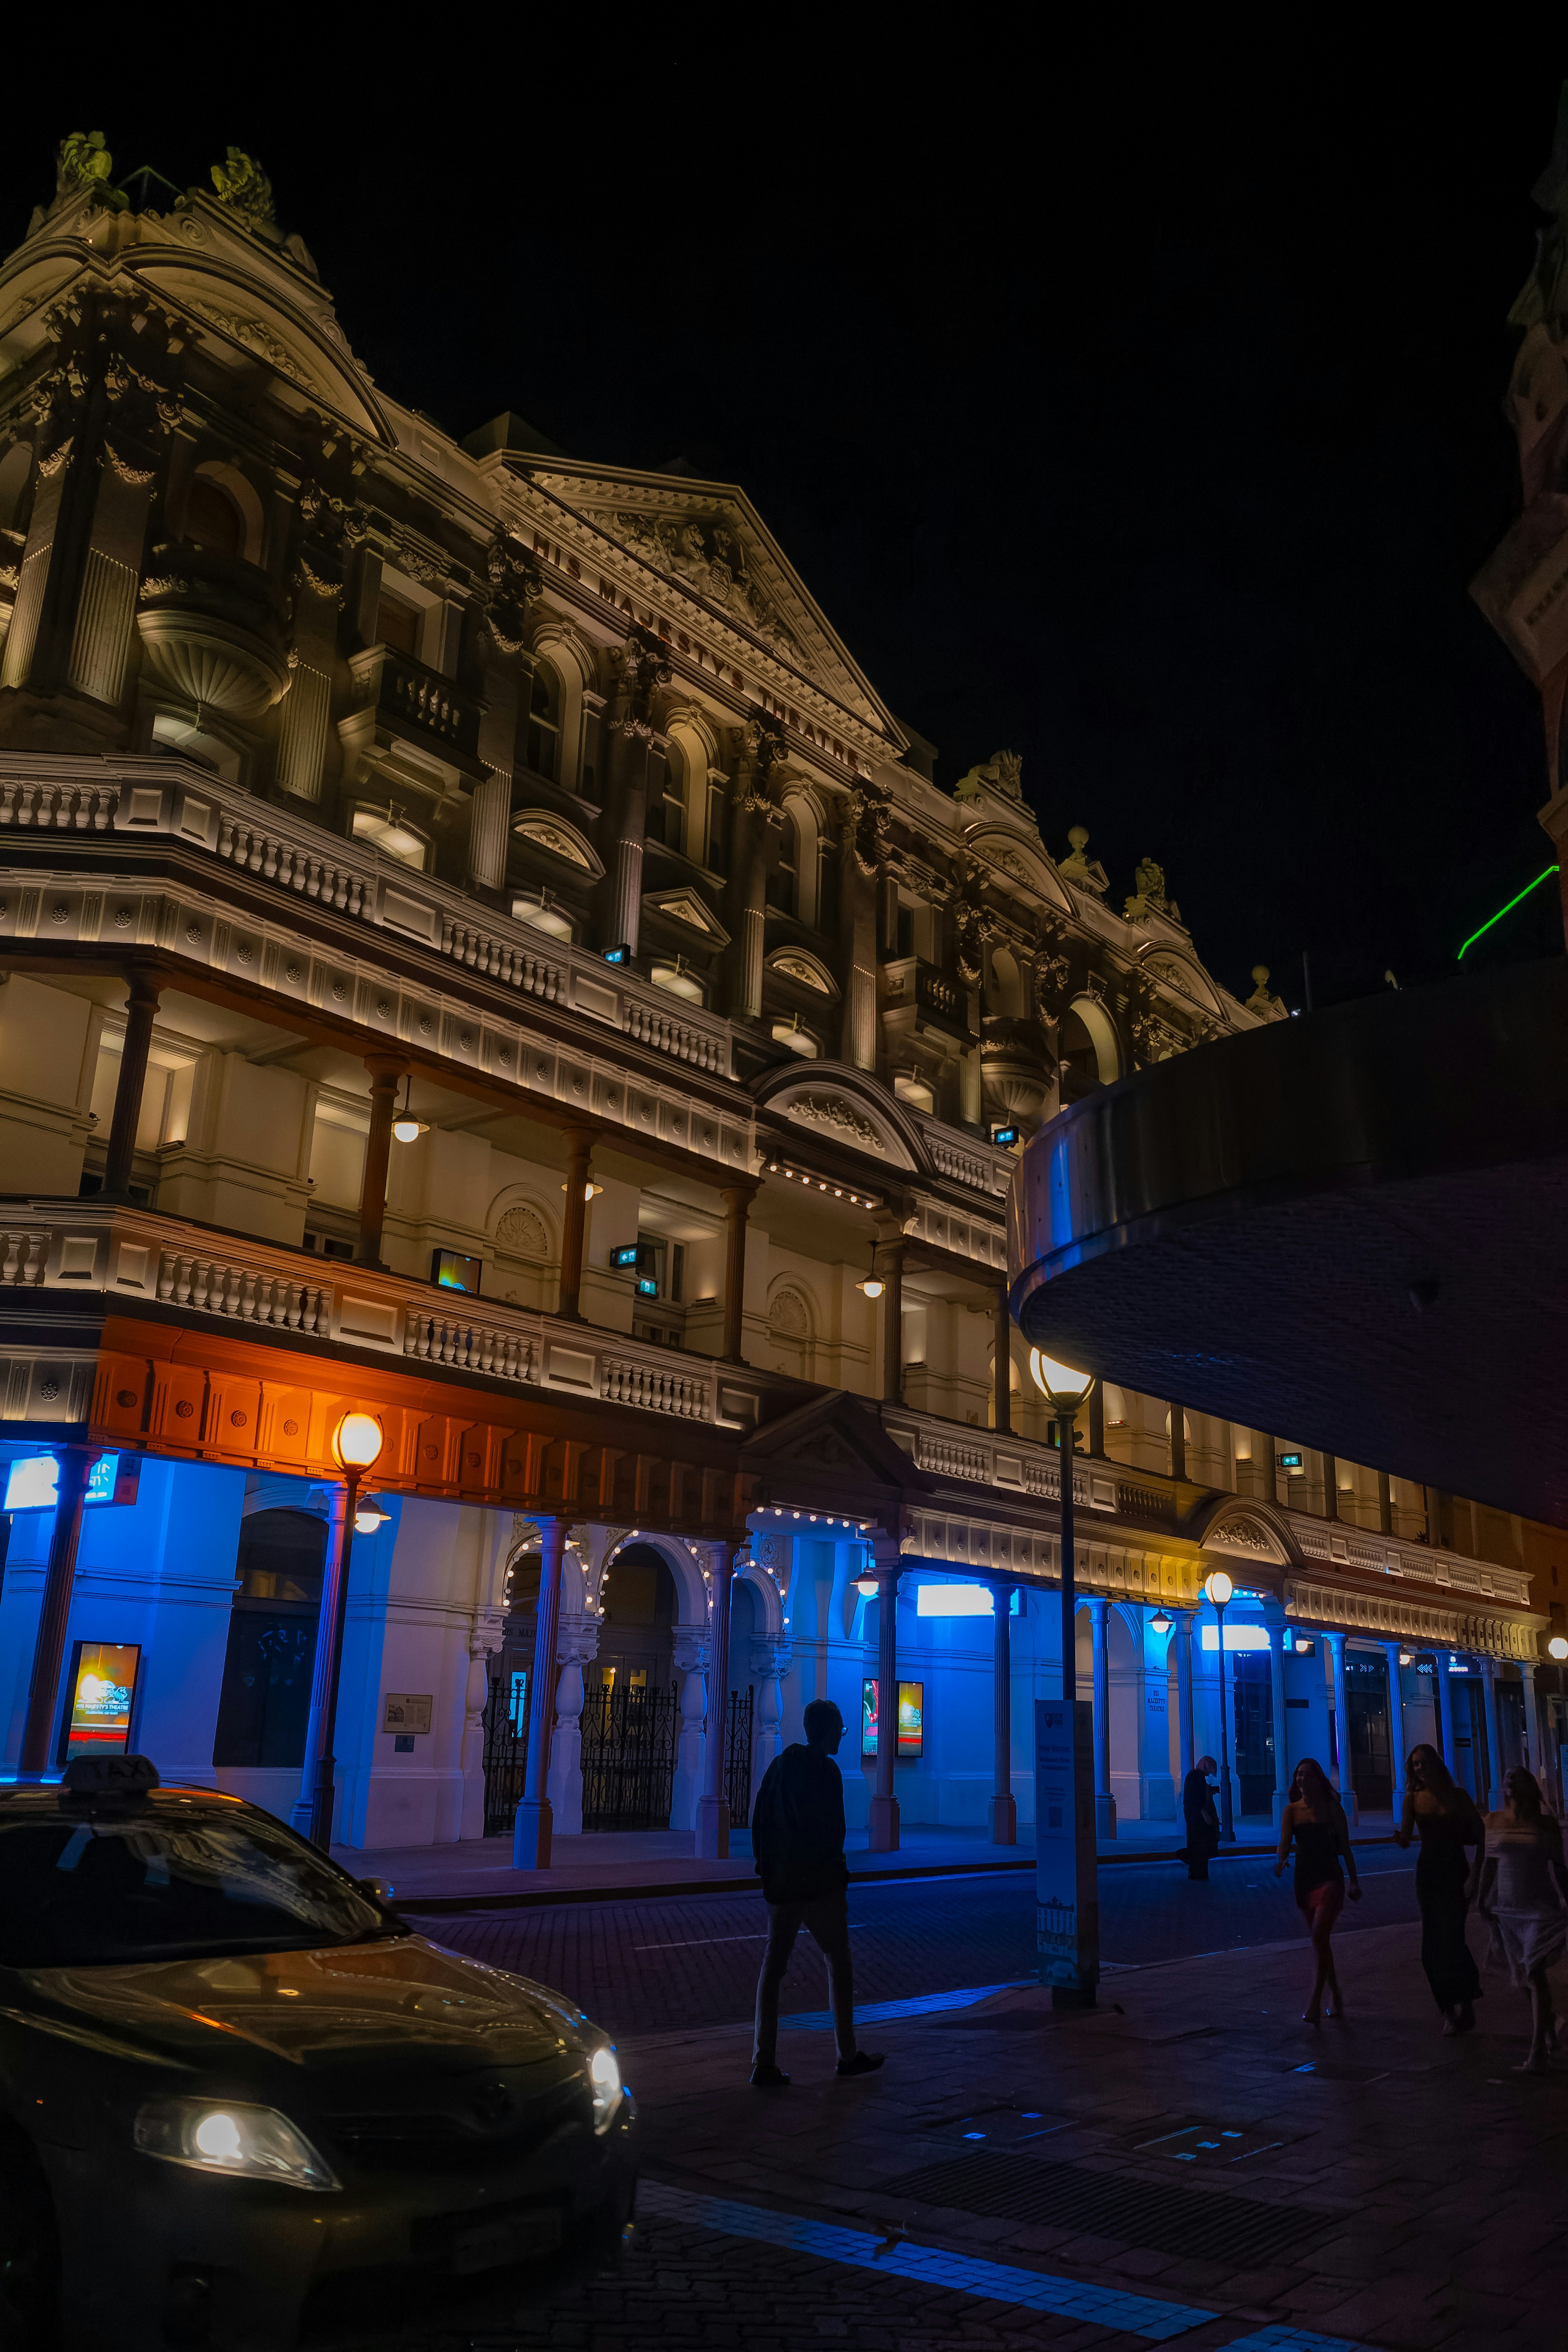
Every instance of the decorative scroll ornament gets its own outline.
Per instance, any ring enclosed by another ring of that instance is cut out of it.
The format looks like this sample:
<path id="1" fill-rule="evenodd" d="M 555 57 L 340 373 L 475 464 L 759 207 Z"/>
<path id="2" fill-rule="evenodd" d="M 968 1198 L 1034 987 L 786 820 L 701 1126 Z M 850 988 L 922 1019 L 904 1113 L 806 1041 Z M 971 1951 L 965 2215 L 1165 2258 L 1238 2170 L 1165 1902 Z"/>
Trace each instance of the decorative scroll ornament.
<path id="1" fill-rule="evenodd" d="M 226 162 L 211 166 L 211 178 L 220 202 L 246 222 L 276 225 L 271 183 L 258 163 L 231 144 L 226 150 Z"/>
<path id="2" fill-rule="evenodd" d="M 854 786 L 845 797 L 841 845 L 850 848 L 860 874 L 868 878 L 874 877 L 887 858 L 891 814 L 888 794 L 881 788 L 864 781 Z"/>
<path id="3" fill-rule="evenodd" d="M 500 652 L 510 656 L 521 653 L 527 642 L 527 607 L 542 591 L 542 574 L 520 542 L 503 529 L 490 542 L 486 552 L 486 564 L 493 593 L 486 618 L 490 635 Z"/>
<path id="4" fill-rule="evenodd" d="M 51 478 L 59 472 L 68 461 L 74 441 L 74 436 L 68 436 L 47 456 L 40 455 L 37 460 L 38 472 L 47 478 Z"/>
<path id="5" fill-rule="evenodd" d="M 782 728 L 767 715 L 756 711 L 738 730 L 738 751 L 735 777 L 731 791 L 731 805 L 745 814 L 756 814 L 773 806 L 770 786 L 774 772 L 784 764 L 787 748 Z"/>
<path id="6" fill-rule="evenodd" d="M 103 445 L 105 458 L 117 477 L 130 487 L 145 487 L 153 479 L 155 467 L 139 468 L 133 466 L 106 440 Z"/>
<path id="7" fill-rule="evenodd" d="M 979 901 L 977 870 L 971 860 L 961 855 L 954 860 L 954 873 L 944 898 L 960 979 L 967 988 L 978 985 L 982 976 L 984 943 L 996 929 L 996 917 Z"/>

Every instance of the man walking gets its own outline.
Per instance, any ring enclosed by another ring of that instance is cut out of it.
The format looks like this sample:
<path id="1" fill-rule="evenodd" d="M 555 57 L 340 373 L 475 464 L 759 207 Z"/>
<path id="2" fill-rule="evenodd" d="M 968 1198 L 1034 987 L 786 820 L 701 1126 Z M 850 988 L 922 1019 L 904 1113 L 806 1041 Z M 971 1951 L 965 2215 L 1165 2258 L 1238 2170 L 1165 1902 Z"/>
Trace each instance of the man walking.
<path id="1" fill-rule="evenodd" d="M 770 1933 L 757 1988 L 752 2084 L 761 2087 L 786 2086 L 791 2077 L 775 2063 L 779 1992 L 798 1932 L 804 1925 L 826 1961 L 837 2053 L 837 2073 L 843 2077 L 868 2074 L 883 2065 L 883 2056 L 856 2048 L 847 1895 L 846 1829 L 841 1773 L 834 1759 L 844 1735 L 844 1719 L 834 1703 L 818 1698 L 803 1710 L 806 1745 L 793 1744 L 771 1763 L 757 1794 L 752 1818 L 752 1852 L 770 1916 Z"/>
<path id="2" fill-rule="evenodd" d="M 1194 1768 L 1185 1775 L 1182 1798 L 1188 1842 L 1184 1850 L 1190 1880 L 1208 1881 L 1210 1858 L 1217 1852 L 1220 1842 L 1220 1822 L 1209 1778 L 1218 1770 L 1215 1759 L 1205 1756 L 1198 1759 Z"/>

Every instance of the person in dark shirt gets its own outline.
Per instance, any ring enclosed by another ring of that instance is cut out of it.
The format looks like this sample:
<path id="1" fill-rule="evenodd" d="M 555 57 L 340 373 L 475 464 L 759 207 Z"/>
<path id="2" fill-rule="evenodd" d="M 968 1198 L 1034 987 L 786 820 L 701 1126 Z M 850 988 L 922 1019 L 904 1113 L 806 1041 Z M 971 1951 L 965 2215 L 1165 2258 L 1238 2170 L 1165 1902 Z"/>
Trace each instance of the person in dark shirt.
<path id="1" fill-rule="evenodd" d="M 1198 1759 L 1195 1767 L 1185 1775 L 1182 1800 L 1188 1843 L 1183 1852 L 1188 1866 L 1188 1879 L 1208 1881 L 1209 1863 L 1220 1844 L 1220 1823 L 1210 1779 L 1218 1769 L 1214 1759 L 1206 1756 Z"/>
<path id="2" fill-rule="evenodd" d="M 806 1745 L 793 1744 L 772 1762 L 758 1791 L 752 1815 L 752 1852 L 770 1916 L 770 1932 L 757 1989 L 752 2084 L 762 2087 L 785 2086 L 791 2078 L 775 2063 L 779 1991 L 799 1929 L 805 1926 L 826 1961 L 840 2076 L 871 2074 L 884 2063 L 882 2055 L 858 2049 L 854 2031 L 852 1968 L 848 1931 L 842 1777 L 834 1759 L 846 1729 L 840 1710 L 829 1700 L 815 1700 L 803 1711 Z"/>

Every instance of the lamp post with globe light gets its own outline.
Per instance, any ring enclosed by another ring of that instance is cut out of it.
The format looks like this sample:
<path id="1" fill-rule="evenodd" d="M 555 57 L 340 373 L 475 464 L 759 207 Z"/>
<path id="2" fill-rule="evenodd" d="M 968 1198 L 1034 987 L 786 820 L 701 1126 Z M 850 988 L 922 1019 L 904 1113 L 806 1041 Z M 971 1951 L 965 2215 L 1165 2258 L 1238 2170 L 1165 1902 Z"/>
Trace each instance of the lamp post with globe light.
<path id="1" fill-rule="evenodd" d="M 1218 1664 L 1220 1705 L 1221 1837 L 1225 1843 L 1235 1843 L 1228 1748 L 1229 1744 L 1226 1702 L 1224 1612 L 1235 1593 L 1233 1580 L 1226 1571 L 1215 1570 L 1205 1580 L 1204 1591 L 1215 1612 L 1218 1630 Z"/>
<path id="2" fill-rule="evenodd" d="M 1062 1699 L 1070 1705 L 1076 1698 L 1075 1580 L 1073 1471 L 1075 1419 L 1093 1390 L 1096 1376 L 1064 1366 L 1034 1348 L 1029 1357 L 1031 1377 L 1047 1402 L 1056 1419 L 1061 1453 L 1060 1496 Z"/>
<path id="3" fill-rule="evenodd" d="M 345 1494 L 342 1530 L 330 1605 L 324 1593 L 322 1617 L 328 1649 L 322 1685 L 323 1699 L 317 1723 L 316 1768 L 308 1836 L 325 1852 L 331 1848 L 334 1799 L 334 1727 L 338 1700 L 353 1541 L 356 1528 L 369 1534 L 389 1516 L 368 1505 L 362 1515 L 358 1501 L 359 1484 L 380 1458 L 385 1438 L 380 1421 L 372 1414 L 350 1411 L 341 1417 L 331 1439 L 333 1455 L 343 1472 Z"/>

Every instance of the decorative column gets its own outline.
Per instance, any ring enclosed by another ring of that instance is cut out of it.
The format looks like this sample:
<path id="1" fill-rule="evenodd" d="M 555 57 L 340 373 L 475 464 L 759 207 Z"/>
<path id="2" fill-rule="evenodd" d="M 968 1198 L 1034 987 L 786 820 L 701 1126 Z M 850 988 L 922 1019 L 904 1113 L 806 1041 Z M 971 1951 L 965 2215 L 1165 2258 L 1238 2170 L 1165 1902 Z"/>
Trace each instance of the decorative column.
<path id="1" fill-rule="evenodd" d="M 1350 1715 L 1345 1668 L 1345 1634 L 1342 1632 L 1330 1632 L 1325 1634 L 1331 1660 L 1335 1721 L 1335 1741 L 1338 1758 L 1337 1779 L 1340 1796 L 1350 1827 L 1355 1827 L 1359 1818 L 1353 1781 Z"/>
<path id="2" fill-rule="evenodd" d="M 747 1231 L 750 1206 L 757 1190 L 755 1183 L 722 1186 L 720 1196 L 725 1211 L 725 1281 L 721 1357 L 726 1362 L 743 1362 L 742 1339 Z"/>
<path id="3" fill-rule="evenodd" d="M 1287 1623 L 1268 1622 L 1275 1778 L 1272 1803 L 1273 1822 L 1278 1830 L 1288 1801 L 1292 1774 L 1288 1751 L 1288 1717 L 1286 1697 L 1286 1663 L 1290 1651 L 1291 1629 Z"/>
<path id="4" fill-rule="evenodd" d="M 459 1836 L 463 1840 L 482 1838 L 485 1832 L 486 1796 L 484 1775 L 484 1713 L 489 1696 L 489 1660 L 502 1643 L 501 1612 L 488 1609 L 478 1612 L 469 1635 L 469 1664 L 464 1696 L 464 1725 L 460 1752 L 460 1767 L 463 1781 Z"/>
<path id="5" fill-rule="evenodd" d="M 900 1811 L 895 1789 L 898 1725 L 897 1597 L 901 1570 L 898 1535 L 875 1529 L 869 1542 L 879 1590 L 878 1740 L 875 1787 L 869 1811 L 869 1850 L 875 1853 L 898 1851 L 900 1843 Z"/>
<path id="6" fill-rule="evenodd" d="M 653 735 L 652 710 L 655 688 L 668 683 L 672 674 L 666 648 L 651 631 L 635 627 L 616 655 L 617 676 L 605 730 L 604 839 L 614 845 L 612 864 L 599 895 L 605 949 L 625 944 L 635 955 L 639 940 L 642 868 L 647 825 L 647 748 Z"/>
<path id="7" fill-rule="evenodd" d="M 563 1318 L 580 1319 L 580 1296 L 595 1130 L 573 1128 L 564 1132 L 568 1159 L 557 1312 Z"/>
<path id="8" fill-rule="evenodd" d="M 1174 1480 L 1185 1480 L 1187 1474 L 1184 1409 L 1173 1400 L 1169 1402 L 1170 1428 L 1169 1442 L 1170 1462 L 1170 1476 Z"/>
<path id="9" fill-rule="evenodd" d="M 523 1797 L 514 1820 L 513 1868 L 547 1870 L 551 1863 L 552 1811 L 548 1791 L 554 1710 L 557 1652 L 563 1560 L 569 1523 L 563 1518 L 546 1517 L 538 1519 L 541 1534 L 541 1568 Z"/>
<path id="10" fill-rule="evenodd" d="M 903 1263 L 906 1244 L 900 1240 L 879 1244 L 874 1253 L 873 1271 L 885 1284 L 880 1304 L 881 1374 L 880 1391 L 884 1402 L 902 1403 L 901 1314 Z"/>
<path id="11" fill-rule="evenodd" d="M 710 1657 L 703 1790 L 697 1808 L 695 1853 L 700 1858 L 726 1859 L 729 1853 L 730 1814 L 727 1793 L 726 1758 L 730 1688 L 729 1662 L 733 1565 L 737 1547 L 728 1542 L 711 1542 L 700 1546 L 709 1582 Z"/>
<path id="12" fill-rule="evenodd" d="M 318 1632 L 300 1794 L 289 1812 L 290 1826 L 301 1836 L 310 1837 L 316 1809 L 317 1760 L 321 1743 L 321 1720 L 327 1707 L 333 1647 L 328 1630 L 337 1622 L 337 1595 L 342 1570 L 347 1492 L 346 1485 L 334 1481 L 325 1488 L 326 1535 L 323 1558 L 323 1581 L 318 1616 Z"/>
<path id="13" fill-rule="evenodd" d="M 1005 1582 L 993 1585 L 994 1612 L 994 1790 L 989 1808 L 990 1838 L 994 1844 L 1010 1846 L 1016 1844 L 1016 1806 L 1011 1789 L 1011 1685 L 1010 1613 L 1013 1587 Z"/>
<path id="14" fill-rule="evenodd" d="M 1173 1612 L 1174 1622 L 1171 1641 L 1175 1644 L 1177 1680 L 1178 1738 L 1178 1765 L 1183 1778 L 1195 1767 L 1192 1670 L 1192 1633 L 1194 1612 L 1186 1609 Z"/>
<path id="15" fill-rule="evenodd" d="M 731 795 L 731 814 L 730 875 L 725 898 L 726 921 L 731 939 L 723 959 L 727 981 L 727 1011 L 731 1018 L 754 1024 L 761 1013 L 765 927 L 765 898 L 768 870 L 782 834 L 783 814 L 771 803 L 768 775 L 784 756 L 783 732 L 759 716 L 736 730 L 735 778 Z"/>
<path id="16" fill-rule="evenodd" d="M 1386 1535 L 1394 1533 L 1393 1500 L 1390 1474 L 1383 1469 L 1376 1473 L 1380 1533 Z"/>
<path id="17" fill-rule="evenodd" d="M 793 1668 L 793 1643 L 773 1635 L 752 1636 L 749 1664 L 752 1676 L 757 1686 L 757 1722 L 754 1734 L 752 1788 L 753 1797 L 766 1769 L 784 1748 L 782 1681 Z"/>
<path id="18" fill-rule="evenodd" d="M 680 1727 L 678 1736 L 670 1820 L 670 1829 L 694 1832 L 702 1782 L 703 1727 L 706 1712 L 704 1674 L 708 1654 L 708 1630 L 705 1624 L 680 1626 L 673 1628 L 672 1663 L 680 1679 L 679 1697 Z"/>
<path id="19" fill-rule="evenodd" d="M 58 1450 L 56 1512 L 37 1626 L 17 1777 L 39 1778 L 47 1769 L 63 1654 L 68 1628 L 86 1487 L 100 1448 L 67 1444 Z"/>
<path id="20" fill-rule="evenodd" d="M 1521 1660 L 1528 1767 L 1540 1782 L 1551 1803 L 1551 1795 L 1545 1776 L 1546 1758 L 1542 1735 L 1542 1714 L 1536 1685 L 1534 1662 L 1529 1659 Z"/>
<path id="21" fill-rule="evenodd" d="M 406 1062 L 395 1056 L 375 1055 L 363 1057 L 372 1080 L 370 1094 L 370 1127 L 366 1140 L 359 1217 L 359 1238 L 355 1255 L 359 1264 L 380 1268 L 392 1128 L 397 1090 L 409 1067 Z"/>
<path id="22" fill-rule="evenodd" d="M 1005 1279 L 997 1286 L 996 1331 L 994 1368 L 994 1425 L 996 1433 L 1010 1433 L 1011 1355 L 1010 1340 L 1012 1325 L 1008 1286 Z M 1094 1393 L 1099 1394 L 1098 1382 Z"/>
<path id="23" fill-rule="evenodd" d="M 1498 1693 L 1498 1660 L 1488 1655 L 1481 1660 L 1484 1723 L 1487 1749 L 1489 1795 L 1483 1805 L 1483 1810 L 1499 1811 L 1502 1806 L 1505 1767 Z"/>
<path id="24" fill-rule="evenodd" d="M 1391 1755 L 1393 1769 L 1392 1807 L 1396 1825 L 1402 1811 L 1405 1782 L 1406 1749 L 1400 1660 L 1402 1643 L 1388 1640 L 1383 1645 L 1387 1662 Z"/>
<path id="25" fill-rule="evenodd" d="M 104 1197 L 124 1198 L 128 1192 L 143 1097 L 151 1042 L 160 999 L 159 988 L 139 972 L 133 972 L 129 982 L 125 1029 L 103 1180 Z"/>
<path id="26" fill-rule="evenodd" d="M 581 1720 L 585 1702 L 584 1666 L 597 1656 L 601 1620 L 576 1614 L 562 1622 L 556 1643 L 560 1670 L 556 1694 L 556 1726 L 552 1748 L 548 1788 L 554 1836 L 574 1836 L 582 1833 L 584 1808 Z"/>
<path id="27" fill-rule="evenodd" d="M 1458 1778 L 1458 1769 L 1450 1675 L 1450 1654 L 1446 1650 L 1434 1650 L 1434 1678 L 1438 1704 L 1440 1745 L 1444 1761 L 1451 1776 Z"/>
<path id="28" fill-rule="evenodd" d="M 1097 1838 L 1115 1839 L 1117 1833 L 1116 1807 L 1110 1789 L 1108 1638 L 1109 1601 L 1093 1596 L 1087 1601 L 1091 1622 L 1095 1800 Z M 1064 1457 L 1062 1478 L 1071 1475 L 1071 1456 Z"/>

